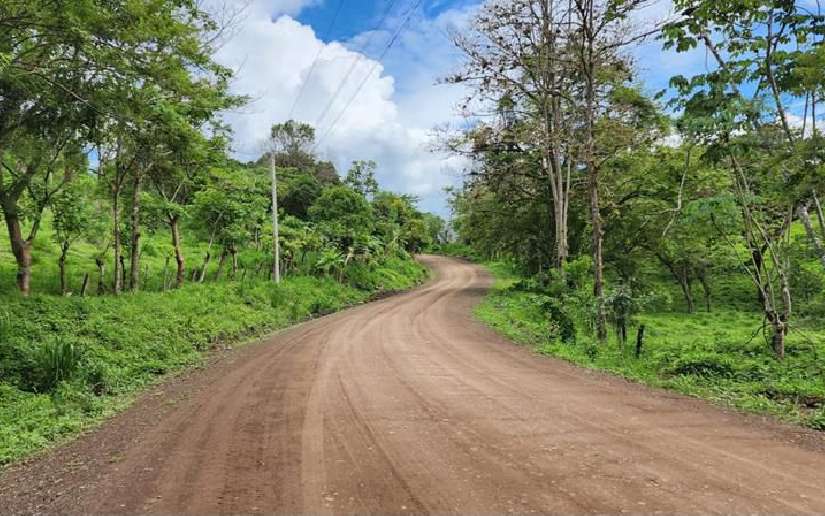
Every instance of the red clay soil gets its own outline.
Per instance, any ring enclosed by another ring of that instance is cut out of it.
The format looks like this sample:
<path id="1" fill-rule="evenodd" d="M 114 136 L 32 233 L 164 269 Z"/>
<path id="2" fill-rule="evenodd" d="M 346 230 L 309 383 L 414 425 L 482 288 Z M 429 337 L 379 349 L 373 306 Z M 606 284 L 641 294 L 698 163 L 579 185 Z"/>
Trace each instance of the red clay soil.
<path id="1" fill-rule="evenodd" d="M 472 319 L 471 309 L 492 281 L 479 267 L 446 258 L 424 257 L 437 276 L 424 288 L 303 324 L 260 343 L 224 354 L 207 367 L 170 381 L 141 398 L 132 408 L 68 445 L 6 470 L 0 481 L 0 513 L 167 513 L 342 512 L 525 511 L 580 512 L 825 512 L 825 453 L 821 434 L 714 407 L 702 401 L 644 387 L 532 354 L 529 350 L 512 345 Z"/>

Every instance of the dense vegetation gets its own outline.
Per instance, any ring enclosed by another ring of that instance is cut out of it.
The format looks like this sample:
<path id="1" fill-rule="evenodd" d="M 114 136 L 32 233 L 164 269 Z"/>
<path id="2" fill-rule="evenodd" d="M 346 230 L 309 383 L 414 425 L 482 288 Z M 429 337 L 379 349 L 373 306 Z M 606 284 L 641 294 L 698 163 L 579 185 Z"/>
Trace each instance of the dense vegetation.
<path id="1" fill-rule="evenodd" d="M 116 1 L 82 0 L 67 2 L 12 0 L 0 2 L 0 217 L 8 230 L 0 239 L 0 465 L 84 427 L 122 405 L 132 392 L 163 374 L 201 360 L 201 352 L 365 300 L 377 292 L 411 288 L 426 275 L 409 255 L 441 238 L 442 220 L 416 210 L 414 198 L 379 190 L 373 162 L 356 161 L 342 180 L 332 163 L 314 157 L 315 129 L 293 120 L 274 124 L 270 133 L 261 135 L 267 149 L 258 161 L 243 163 L 231 157 L 231 130 L 221 122 L 221 113 L 246 101 L 228 92 L 231 73 L 212 59 L 225 29 L 201 9 L 201 3 L 187 0 Z"/>
<path id="2" fill-rule="evenodd" d="M 466 57 L 462 70 L 447 79 L 472 91 L 465 106 L 477 122 L 445 140 L 449 148 L 470 158 L 473 164 L 466 182 L 450 194 L 459 245 L 445 249 L 481 259 L 507 262 L 521 277 L 495 293 L 480 310 L 481 317 L 520 340 L 533 342 L 544 351 L 655 383 L 751 406 L 769 407 L 821 428 L 825 411 L 824 317 L 825 313 L 825 220 L 820 202 L 824 176 L 821 102 L 825 93 L 825 18 L 795 2 L 673 2 L 679 14 L 654 27 L 636 27 L 644 1 L 564 1 L 508 0 L 485 3 L 469 31 L 455 35 L 455 42 Z M 648 39 L 678 52 L 705 49 L 709 66 L 694 77 L 674 76 L 667 91 L 649 97 L 630 60 L 635 46 Z M 646 329 L 640 357 L 635 359 L 636 330 Z"/>

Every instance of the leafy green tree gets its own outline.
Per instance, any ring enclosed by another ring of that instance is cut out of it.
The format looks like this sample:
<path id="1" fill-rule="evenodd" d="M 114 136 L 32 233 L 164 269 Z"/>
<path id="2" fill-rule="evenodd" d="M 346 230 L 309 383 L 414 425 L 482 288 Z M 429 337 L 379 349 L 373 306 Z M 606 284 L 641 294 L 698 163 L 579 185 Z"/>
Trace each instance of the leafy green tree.
<path id="1" fill-rule="evenodd" d="M 283 189 L 283 193 L 280 198 L 280 206 L 286 213 L 294 216 L 300 219 L 308 219 L 308 212 L 310 207 L 322 193 L 322 186 L 314 176 L 308 174 L 300 173 L 284 182 Z"/>
<path id="2" fill-rule="evenodd" d="M 95 209 L 92 196 L 95 191 L 92 179 L 84 174 L 74 178 L 62 189 L 51 198 L 49 207 L 51 211 L 53 220 L 54 238 L 60 247 L 60 253 L 58 263 L 61 293 L 65 295 L 69 292 L 66 275 L 66 259 L 72 244 L 84 237 L 91 240 L 95 234 L 102 233 L 105 229 Z"/>
<path id="3" fill-rule="evenodd" d="M 806 158 L 811 155 L 799 150 L 807 147 L 800 139 L 803 135 L 791 125 L 787 106 L 789 99 L 816 88 L 816 74 L 810 74 L 809 64 L 816 61 L 817 48 L 808 44 L 809 39 L 821 31 L 821 20 L 801 12 L 797 3 L 745 2 L 735 0 L 722 2 L 678 1 L 675 5 L 684 12 L 682 18 L 668 25 L 664 30 L 665 45 L 683 51 L 703 45 L 715 62 L 716 68 L 691 78 L 676 76 L 670 81 L 679 93 L 679 102 L 685 113 L 681 126 L 687 135 L 708 145 L 708 155 L 730 171 L 732 189 L 741 211 L 743 232 L 736 245 L 745 245 L 751 258 L 746 270 L 759 292 L 765 316 L 773 329 L 773 344 L 777 357 L 784 357 L 784 344 L 792 313 L 788 248 L 785 238 L 796 215 L 802 219 L 814 247 L 825 262 L 825 250 L 814 234 L 807 210 L 809 200 L 816 197 L 815 188 L 810 190 L 816 162 Z M 744 94 L 746 86 L 753 94 Z"/>
<path id="4" fill-rule="evenodd" d="M 208 237 L 208 247 L 198 280 L 204 281 L 211 258 L 211 246 L 217 243 L 222 249 L 216 275 L 217 280 L 222 276 L 226 258 L 231 257 L 233 276 L 238 266 L 237 255 L 239 248 L 251 239 L 248 221 L 260 217 L 267 207 L 266 198 L 255 195 L 254 178 L 243 169 L 230 167 L 223 169 L 211 169 L 208 185 L 195 194 L 192 209 L 192 216 L 201 232 Z"/>
<path id="5" fill-rule="evenodd" d="M 361 194 L 348 187 L 342 185 L 327 188 L 310 208 L 309 215 L 329 241 L 334 243 L 341 252 L 346 252 L 347 248 L 353 244 L 358 235 L 370 234 L 373 228 L 373 211 L 367 199 Z"/>
<path id="6" fill-rule="evenodd" d="M 446 230 L 446 223 L 442 217 L 432 213 L 424 213 L 422 214 L 426 229 L 428 242 L 432 245 L 436 245 L 446 243 L 447 239 Z"/>
<path id="7" fill-rule="evenodd" d="M 30 291 L 31 245 L 38 224 L 35 216 L 29 238 L 22 235 L 19 203 L 32 184 L 39 184 L 42 192 L 56 192 L 61 182 L 52 181 L 55 163 L 89 144 L 100 147 L 107 144 L 113 152 L 98 152 L 103 170 L 116 170 L 115 194 L 119 195 L 127 174 L 133 176 L 132 234 L 133 261 L 137 262 L 139 237 L 139 200 L 142 175 L 148 165 L 146 138 L 161 111 L 170 105 L 168 99 L 200 99 L 197 89 L 224 88 L 230 72 L 212 61 L 208 34 L 218 28 L 199 4 L 183 0 L 156 0 L 149 2 L 86 0 L 67 2 L 10 0 L 0 10 L 0 54 L 3 64 L 0 68 L 0 154 L 6 174 L 0 180 L 0 200 L 18 266 L 18 287 L 25 296 Z M 119 234 L 119 204 L 114 204 L 114 234 Z M 104 163 L 109 153 L 117 154 L 117 165 L 111 168 Z M 116 241 L 116 268 L 119 268 L 119 237 Z M 47 202 L 41 197 L 36 201 L 41 212 Z M 122 287 L 120 274 L 116 274 L 116 292 Z M 138 268 L 133 265 L 133 281 L 136 285 Z"/>
<path id="8" fill-rule="evenodd" d="M 378 191 L 378 183 L 375 177 L 375 171 L 378 164 L 374 161 L 366 161 L 360 160 L 353 162 L 351 167 L 347 173 L 344 183 L 354 190 L 360 193 L 368 199 L 373 199 Z"/>

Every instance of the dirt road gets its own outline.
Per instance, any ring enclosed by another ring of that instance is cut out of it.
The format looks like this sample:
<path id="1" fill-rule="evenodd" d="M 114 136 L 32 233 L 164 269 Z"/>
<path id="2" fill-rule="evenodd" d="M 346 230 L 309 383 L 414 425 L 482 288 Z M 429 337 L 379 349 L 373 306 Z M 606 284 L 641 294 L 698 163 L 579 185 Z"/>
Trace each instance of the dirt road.
<path id="1" fill-rule="evenodd" d="M 0 512 L 137 512 L 412 511 L 550 511 L 569 512 L 598 511 L 825 512 L 825 458 L 821 435 L 718 409 L 700 401 L 649 389 L 538 356 L 506 342 L 471 319 L 470 311 L 491 281 L 479 268 L 446 258 L 425 257 L 437 277 L 424 288 L 303 324 L 263 343 L 232 352 L 213 365 L 152 392 L 104 427 L 57 451 L 8 471 L 0 481 Z"/>

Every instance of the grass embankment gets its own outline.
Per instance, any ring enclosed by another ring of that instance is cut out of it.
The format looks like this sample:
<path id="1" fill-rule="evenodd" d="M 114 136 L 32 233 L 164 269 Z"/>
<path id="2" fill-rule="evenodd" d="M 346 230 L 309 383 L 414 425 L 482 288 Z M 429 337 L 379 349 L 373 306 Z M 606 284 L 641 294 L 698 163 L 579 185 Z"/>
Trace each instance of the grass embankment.
<path id="1" fill-rule="evenodd" d="M 576 342 L 563 343 L 551 336 L 556 333 L 544 307 L 550 298 L 546 295 L 519 290 L 516 285 L 521 278 L 505 263 L 488 261 L 487 266 L 497 278 L 496 286 L 476 309 L 476 316 L 502 334 L 519 343 L 532 346 L 540 353 L 560 358 L 581 366 L 607 371 L 648 385 L 670 389 L 748 411 L 771 414 L 785 420 L 825 431 L 825 330 L 811 328 L 797 329 L 788 336 L 786 359 L 777 361 L 758 329 L 761 323 L 758 313 L 723 308 L 707 313 L 652 312 L 637 316 L 629 331 L 628 343 L 624 351 L 615 335 L 601 345 L 578 322 Z M 634 340 L 639 323 L 646 326 L 646 335 L 640 358 L 634 356 Z"/>
<path id="2" fill-rule="evenodd" d="M 331 312 L 365 301 L 377 292 L 410 288 L 426 277 L 425 269 L 411 260 L 392 258 L 370 266 L 360 265 L 348 268 L 344 284 L 327 277 L 290 276 L 277 286 L 265 280 L 228 281 L 189 285 L 180 290 L 85 298 L 38 295 L 26 300 L 13 293 L 0 297 L 0 465 L 12 462 L 84 429 L 126 406 L 136 392 L 167 374 L 203 361 L 205 351 L 218 345 L 240 342 L 318 315 Z"/>

